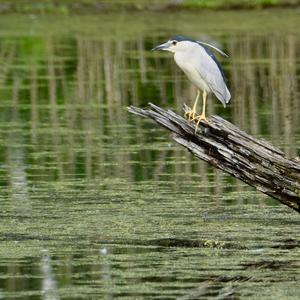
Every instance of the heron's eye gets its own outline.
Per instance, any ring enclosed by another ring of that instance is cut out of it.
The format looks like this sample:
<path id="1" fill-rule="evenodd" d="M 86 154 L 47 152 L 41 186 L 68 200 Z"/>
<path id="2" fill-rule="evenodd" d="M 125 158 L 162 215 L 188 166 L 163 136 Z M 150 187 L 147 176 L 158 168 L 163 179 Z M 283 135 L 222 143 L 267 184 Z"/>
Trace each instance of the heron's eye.
<path id="1" fill-rule="evenodd" d="M 177 43 L 177 41 L 173 41 L 172 44 L 175 46 Z"/>

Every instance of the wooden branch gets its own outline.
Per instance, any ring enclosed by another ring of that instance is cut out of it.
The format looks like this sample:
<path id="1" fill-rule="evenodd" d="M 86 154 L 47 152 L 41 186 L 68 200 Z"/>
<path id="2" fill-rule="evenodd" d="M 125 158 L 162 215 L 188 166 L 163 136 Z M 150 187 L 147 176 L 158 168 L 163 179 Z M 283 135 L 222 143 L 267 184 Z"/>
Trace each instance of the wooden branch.
<path id="1" fill-rule="evenodd" d="M 265 140 L 258 139 L 244 132 L 234 125 L 218 116 L 211 116 L 208 123 L 204 122 L 200 123 L 197 133 L 195 133 L 195 124 L 186 120 L 186 119 L 170 110 L 165 110 L 150 103 L 151 109 L 146 110 L 132 106 L 128 107 L 128 111 L 137 115 L 150 118 L 173 133 L 173 139 L 178 143 L 184 146 L 194 155 L 198 158 L 207 162 L 211 165 L 224 171 L 250 185 L 254 187 L 258 190 L 278 200 L 282 203 L 295 210 L 300 213 L 300 164 L 295 160 L 288 159 L 283 152 Z M 189 110 L 186 106 L 184 110 Z"/>

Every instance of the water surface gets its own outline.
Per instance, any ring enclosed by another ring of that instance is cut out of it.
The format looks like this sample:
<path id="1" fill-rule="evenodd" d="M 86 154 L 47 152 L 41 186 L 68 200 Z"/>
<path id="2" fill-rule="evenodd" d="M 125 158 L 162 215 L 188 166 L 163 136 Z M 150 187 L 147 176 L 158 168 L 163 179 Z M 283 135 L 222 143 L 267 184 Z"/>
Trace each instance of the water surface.
<path id="1" fill-rule="evenodd" d="M 0 251 L 0 299 L 286 299 L 299 299 L 299 218 L 296 213 L 245 185 L 197 160 L 170 139 L 168 133 L 145 120 L 129 115 L 125 108 L 129 105 L 146 106 L 149 101 L 182 114 L 182 103 L 192 104 L 197 93 L 167 53 L 151 53 L 150 48 L 178 32 L 215 43 L 231 55 L 229 60 L 220 58 L 233 96 L 230 106 L 226 109 L 215 99 L 208 100 L 208 113 L 221 115 L 248 132 L 271 141 L 293 157 L 300 156 L 299 22 L 295 11 L 277 11 L 265 12 L 235 12 L 198 14 L 189 13 L 138 15 L 119 14 L 100 16 L 67 17 L 13 16 L 1 18 L 0 43 L 0 165 L 1 202 Z"/>

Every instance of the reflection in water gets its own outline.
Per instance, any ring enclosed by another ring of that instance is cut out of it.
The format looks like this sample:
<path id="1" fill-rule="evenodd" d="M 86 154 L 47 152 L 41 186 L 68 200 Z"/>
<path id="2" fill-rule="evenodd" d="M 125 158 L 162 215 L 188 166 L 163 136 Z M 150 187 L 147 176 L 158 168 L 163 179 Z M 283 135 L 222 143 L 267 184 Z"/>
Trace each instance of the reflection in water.
<path id="1" fill-rule="evenodd" d="M 82 294 L 88 299 L 110 298 L 114 297 L 160 299 L 162 294 L 170 298 L 204 294 L 231 293 L 244 288 L 245 297 L 257 289 L 265 290 L 267 281 L 273 293 L 273 271 L 252 270 L 252 286 L 249 277 L 238 264 L 250 255 L 255 266 L 261 254 L 252 250 L 262 249 L 265 257 L 278 257 L 277 249 L 295 233 L 298 221 L 283 209 L 275 206 L 264 208 L 257 194 L 249 194 L 249 188 L 202 163 L 196 162 L 190 155 L 169 141 L 167 134 L 142 119 L 130 116 L 125 109 L 129 105 L 146 106 L 149 101 L 181 112 L 182 103 L 192 104 L 196 91 L 166 53 L 152 54 L 149 50 L 160 41 L 156 38 L 140 35 L 134 40 L 124 39 L 112 40 L 80 36 L 74 37 L 0 37 L 0 58 L 7 63 L 0 66 L 0 88 L 1 104 L 0 115 L 1 165 L 0 171 L 2 219 L 0 241 L 6 244 L 5 255 L 13 257 L 2 262 L 1 269 L 0 288 L 4 287 L 11 299 L 18 292 L 28 299 L 27 290 L 40 297 L 42 288 L 44 299 L 75 298 Z M 223 47 L 230 55 L 230 59 L 222 61 L 233 98 L 228 108 L 224 109 L 216 99 L 208 102 L 208 113 L 221 115 L 254 135 L 265 137 L 281 147 L 291 156 L 299 155 L 300 137 L 299 105 L 299 65 L 297 61 L 298 37 L 293 35 L 259 35 L 233 33 L 227 36 L 213 38 L 223 42 Z M 292 268 L 275 279 L 293 285 L 296 253 L 291 251 L 286 254 Z M 151 245 L 148 240 L 167 239 L 171 237 L 188 240 L 192 246 Z M 40 260 L 41 247 L 56 254 L 55 261 L 68 266 L 54 278 L 49 253 L 45 252 Z M 229 242 L 236 248 L 223 249 L 222 243 L 213 243 L 211 239 Z M 277 285 L 278 300 L 286 297 L 281 286 Z M 22 219 L 15 215 L 15 208 L 21 208 Z M 99 246 L 107 243 L 111 252 L 107 252 Z M 198 241 L 207 241 L 204 248 Z M 214 284 L 204 287 L 214 279 Z M 21 260 L 29 256 L 31 261 Z M 159 40 L 168 38 L 167 34 Z"/>
<path id="2" fill-rule="evenodd" d="M 297 111 L 300 105 L 296 95 L 299 90 L 297 79 L 297 59 L 295 55 L 297 46 L 297 38 L 293 35 L 288 35 L 283 38 L 279 36 L 262 37 L 255 39 L 248 37 L 236 37 L 230 49 L 232 58 L 231 78 L 230 82 L 232 91 L 234 95 L 234 103 L 233 108 L 234 112 L 233 121 L 251 133 L 257 135 L 271 135 L 274 142 L 282 146 L 287 153 L 292 157 L 296 156 L 295 138 L 299 131 L 299 119 Z"/>
<path id="3" fill-rule="evenodd" d="M 112 295 L 113 288 L 113 284 L 111 274 L 111 264 L 108 257 L 109 252 L 107 248 L 102 248 L 99 250 L 99 254 L 100 254 L 102 258 L 101 267 L 101 276 L 100 281 L 101 279 L 101 285 L 102 289 L 104 292 L 104 299 L 110 300 L 113 299 L 113 293 Z"/>
<path id="4" fill-rule="evenodd" d="M 52 38 L 34 38 L 33 43 L 41 45 L 40 49 L 31 53 L 29 71 L 23 71 L 23 80 L 28 83 L 29 87 L 22 85 L 16 104 L 6 101 L 6 108 L 0 112 L 3 119 L 11 105 L 20 112 L 20 123 L 30 124 L 32 149 L 32 169 L 28 169 L 29 177 L 38 179 L 39 175 L 50 180 L 62 179 L 74 175 L 90 178 L 96 175 L 103 177 L 120 175 L 129 178 L 152 178 L 159 170 L 164 171 L 167 167 L 165 160 L 171 157 L 178 157 L 177 148 L 170 150 L 164 147 L 157 153 L 161 158 L 156 170 L 155 162 L 152 172 L 149 168 L 138 170 L 127 163 L 132 160 L 131 154 L 127 151 L 129 144 L 137 140 L 142 144 L 150 140 L 142 129 L 144 120 L 131 119 L 125 108 L 130 104 L 144 106 L 150 100 L 163 106 L 173 108 L 180 112 L 183 101 L 191 104 L 196 92 L 166 54 L 150 55 L 148 50 L 158 41 L 150 42 L 140 35 L 136 41 L 107 41 L 95 40 L 79 37 L 75 40 L 64 40 Z M 232 59 L 223 61 L 233 97 L 230 106 L 225 111 L 216 99 L 208 102 L 208 113 L 222 115 L 252 134 L 265 136 L 282 147 L 291 156 L 296 156 L 300 122 L 298 116 L 300 105 L 296 96 L 299 91 L 296 49 L 299 43 L 295 35 L 277 36 L 261 36 L 233 35 L 226 38 L 225 45 Z M 15 50 L 6 58 L 13 67 L 23 56 L 22 40 L 17 39 L 9 44 Z M 2 93 L 6 93 L 13 72 L 3 68 L 1 74 L 3 86 Z M 142 151 L 135 159 L 148 165 L 153 163 L 152 153 Z M 205 164 L 199 164 L 191 171 L 206 173 L 208 168 Z M 175 175 L 190 172 L 180 166 Z M 4 41 L 2 47 L 4 54 L 7 46 Z M 3 136 L 5 146 L 10 142 Z M 11 93 L 15 93 L 12 86 Z"/>
<path id="5" fill-rule="evenodd" d="M 60 299 L 57 293 L 57 285 L 52 272 L 51 259 L 51 258 L 47 250 L 44 250 L 42 254 L 41 263 L 41 270 L 43 278 L 42 283 L 42 295 L 44 300 L 58 300 Z"/>
<path id="6" fill-rule="evenodd" d="M 16 77 L 13 78 L 12 95 L 12 109 L 11 118 L 8 123 L 11 124 L 10 129 L 7 136 L 7 149 L 6 153 L 7 157 L 8 173 L 10 181 L 11 193 L 11 197 L 13 201 L 16 201 L 16 206 L 18 214 L 24 216 L 30 214 L 30 205 L 28 201 L 28 186 L 26 170 L 26 164 L 25 160 L 26 154 L 25 155 L 26 149 L 23 147 L 24 143 L 24 138 L 21 132 L 23 128 L 20 126 L 20 122 L 19 109 L 20 111 L 19 99 L 20 79 Z"/>

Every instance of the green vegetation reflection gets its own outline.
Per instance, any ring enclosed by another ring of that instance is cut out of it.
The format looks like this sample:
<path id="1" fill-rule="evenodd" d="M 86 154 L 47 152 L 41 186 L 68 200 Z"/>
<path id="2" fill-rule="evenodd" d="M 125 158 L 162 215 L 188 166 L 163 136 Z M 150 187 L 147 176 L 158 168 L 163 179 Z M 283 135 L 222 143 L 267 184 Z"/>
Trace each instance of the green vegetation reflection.
<path id="1" fill-rule="evenodd" d="M 217 296 L 249 299 L 259 295 L 261 299 L 298 299 L 299 260 L 298 221 L 295 213 L 227 176 L 196 160 L 170 140 L 167 133 L 145 120 L 130 116 L 125 109 L 129 105 L 146 106 L 148 101 L 181 112 L 183 102 L 191 104 L 196 92 L 167 54 L 153 54 L 148 49 L 171 35 L 174 23 L 161 22 L 160 14 L 152 13 L 150 25 L 139 27 L 142 17 L 107 15 L 102 18 L 72 17 L 20 18 L 19 23 L 10 22 L 4 16 L 0 23 L 0 50 L 0 155 L 1 159 L 0 178 L 1 223 L 0 230 L 0 298 L 10 299 L 111 299 L 121 297 L 125 299 L 183 299 L 194 297 L 209 299 Z M 188 19 L 192 22 L 181 29 L 185 34 L 217 43 L 230 54 L 230 59 L 222 61 L 233 96 L 232 105 L 225 111 L 215 98 L 208 103 L 208 113 L 222 115 L 252 134 L 266 138 L 279 146 L 292 157 L 299 155 L 300 142 L 299 119 L 299 75 L 297 27 L 291 11 L 285 11 L 281 31 L 271 35 L 273 25 L 253 35 L 253 21 L 236 30 L 226 30 L 238 26 L 241 17 L 229 12 L 224 14 L 219 22 L 231 16 L 230 20 L 218 31 L 207 15 L 202 28 L 197 14 L 179 14 L 182 21 Z M 262 12 L 243 13 L 250 19 L 261 17 Z M 275 16 L 270 14 L 268 24 L 273 24 Z M 127 29 L 120 26 L 128 21 Z"/>

